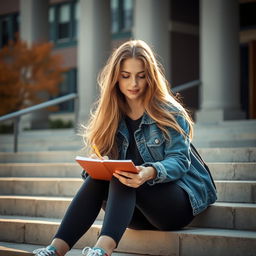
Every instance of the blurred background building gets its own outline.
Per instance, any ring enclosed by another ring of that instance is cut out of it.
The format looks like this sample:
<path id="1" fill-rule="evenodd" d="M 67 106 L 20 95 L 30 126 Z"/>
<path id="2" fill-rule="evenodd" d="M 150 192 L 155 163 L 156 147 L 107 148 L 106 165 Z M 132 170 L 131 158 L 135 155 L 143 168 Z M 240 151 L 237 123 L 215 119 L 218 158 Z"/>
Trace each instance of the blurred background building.
<path id="1" fill-rule="evenodd" d="M 98 94 L 96 77 L 114 47 L 129 39 L 142 39 L 152 46 L 164 66 L 166 74 L 174 90 L 179 88 L 180 94 L 186 107 L 192 111 L 194 119 L 199 122 L 216 122 L 232 119 L 256 119 L 256 0 L 119 0 L 9 0 L 0 2 L 0 47 L 6 45 L 18 32 L 22 39 L 31 44 L 38 42 L 52 41 L 54 45 L 54 54 L 62 54 L 64 61 L 64 66 L 70 69 L 65 75 L 65 79 L 60 86 L 60 95 L 65 95 L 72 92 L 78 92 L 80 98 L 79 105 L 79 120 L 84 121 L 88 116 L 89 111 Z M 68 102 L 60 105 L 59 112 L 51 114 L 51 118 L 74 119 L 74 102 Z M 188 83 L 193 86 L 183 90 L 179 86 Z"/>

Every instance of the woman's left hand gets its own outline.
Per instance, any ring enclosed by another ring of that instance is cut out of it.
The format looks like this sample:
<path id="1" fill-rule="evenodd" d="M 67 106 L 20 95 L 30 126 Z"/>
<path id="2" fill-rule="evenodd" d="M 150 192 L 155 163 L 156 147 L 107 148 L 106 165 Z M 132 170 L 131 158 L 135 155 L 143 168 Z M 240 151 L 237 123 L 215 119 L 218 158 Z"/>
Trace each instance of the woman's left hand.
<path id="1" fill-rule="evenodd" d="M 143 184 L 147 181 L 151 179 L 155 178 L 156 174 L 156 170 L 152 167 L 150 166 L 146 167 L 142 166 L 137 166 L 135 167 L 139 170 L 138 174 L 133 173 L 124 171 L 121 171 L 117 170 L 113 175 L 122 183 L 127 186 L 137 188 Z"/>

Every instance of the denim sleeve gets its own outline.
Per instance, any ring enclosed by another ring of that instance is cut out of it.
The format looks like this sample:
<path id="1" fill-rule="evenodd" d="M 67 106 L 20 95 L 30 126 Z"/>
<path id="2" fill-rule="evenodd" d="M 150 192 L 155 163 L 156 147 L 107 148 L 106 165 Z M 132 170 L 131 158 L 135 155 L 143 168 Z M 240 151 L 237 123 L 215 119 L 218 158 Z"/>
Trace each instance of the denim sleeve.
<path id="1" fill-rule="evenodd" d="M 155 168 L 157 172 L 157 175 L 155 179 L 148 181 L 148 185 L 153 185 L 157 183 L 161 183 L 178 180 L 189 170 L 191 162 L 189 150 L 190 146 L 190 140 L 188 136 L 186 136 L 186 140 L 183 135 L 179 133 L 175 130 L 169 127 L 170 135 L 170 140 L 167 140 L 164 151 L 165 156 L 164 160 L 156 162 L 148 162 L 144 163 L 144 166 L 151 166 Z M 189 126 L 186 120 L 181 116 L 177 116 L 176 119 L 179 124 L 184 131 L 188 134 L 189 130 Z"/>

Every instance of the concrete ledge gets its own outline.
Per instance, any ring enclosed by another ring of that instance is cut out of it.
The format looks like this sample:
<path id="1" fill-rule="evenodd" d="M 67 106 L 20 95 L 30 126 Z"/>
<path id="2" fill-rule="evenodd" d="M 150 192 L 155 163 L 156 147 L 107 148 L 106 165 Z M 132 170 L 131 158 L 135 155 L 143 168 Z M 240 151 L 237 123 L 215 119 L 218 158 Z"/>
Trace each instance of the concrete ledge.
<path id="1" fill-rule="evenodd" d="M 0 163 L 0 177 L 57 177 L 64 177 L 62 178 L 72 177 L 81 178 L 81 175 L 82 169 L 75 161 L 72 163 Z"/>
<path id="2" fill-rule="evenodd" d="M 168 232 L 156 231 L 139 231 L 127 229 L 117 249 L 119 251 L 130 253 L 140 253 L 154 255 L 172 255 L 191 256 L 191 252 L 195 255 L 199 256 L 234 255 L 253 255 L 255 251 L 256 237 L 256 232 L 218 229 L 189 228 L 179 231 Z M 20 219 L 19 222 L 24 228 L 19 233 L 19 242 L 22 243 L 43 244 L 44 245 L 49 243 L 57 228 L 61 220 L 54 220 L 45 221 L 39 218 L 30 219 L 26 218 Z M 15 233 L 16 232 L 14 228 L 18 220 L 5 217 L 5 219 L 1 218 L 1 231 L 0 238 L 2 241 L 17 242 L 14 237 L 8 234 L 11 227 Z M 75 247 L 77 248 L 81 248 L 85 246 L 92 246 L 95 242 L 99 233 L 101 226 L 100 224 L 95 224 L 78 242 Z"/>
<path id="3" fill-rule="evenodd" d="M 250 204 L 242 203 L 244 204 L 230 203 L 216 203 L 210 206 L 206 211 L 196 217 L 190 226 L 195 227 L 203 227 L 235 229 L 252 230 L 256 231 L 256 204 Z M 13 215 L 37 217 L 56 218 L 63 218 L 67 208 L 73 198 L 49 197 L 18 196 L 0 196 L 0 215 Z M 96 220 L 103 220 L 104 212 L 102 209 Z"/>
<path id="4" fill-rule="evenodd" d="M 1 246 L 0 244 L 0 256 L 31 256 L 35 255 L 29 252 L 29 251 L 17 249 L 4 246 Z"/>
<path id="5" fill-rule="evenodd" d="M 198 152 L 202 155 L 203 159 L 207 162 L 256 162 L 256 147 L 249 147 L 233 148 L 227 147 L 229 148 L 219 148 L 215 147 L 217 148 L 198 148 Z"/>
<path id="6" fill-rule="evenodd" d="M 0 178 L 0 193 L 3 194 L 27 195 L 50 196 L 74 196 L 77 191 L 80 187 L 83 182 L 81 178 Z"/>
<path id="7" fill-rule="evenodd" d="M 215 147 L 222 148 L 231 148 L 250 147 L 256 147 L 256 141 L 255 139 L 239 140 L 235 140 L 229 139 L 231 140 L 212 140 L 208 141 L 204 140 L 198 140 L 194 142 L 194 145 L 198 148 L 217 148 Z"/>
<path id="8" fill-rule="evenodd" d="M 256 181 L 229 181 L 223 180 L 225 181 L 215 181 L 218 193 L 218 202 L 226 202 L 245 203 L 255 203 L 256 201 Z"/>
<path id="9" fill-rule="evenodd" d="M 9 152 L 0 152 L 0 163 L 50 163 L 56 163 L 54 162 L 61 163 L 65 163 L 69 162 L 73 163 L 76 155 L 78 154 L 82 154 L 81 152 L 77 150 L 78 151 L 55 151 L 49 152 L 51 151 L 30 152 L 19 152 L 15 153 Z"/>
<path id="10" fill-rule="evenodd" d="M 211 171 L 213 178 L 217 180 L 256 180 L 256 162 L 240 163 L 232 162 L 234 163 L 208 163 L 208 165 Z"/>
<path id="11" fill-rule="evenodd" d="M 35 254 L 30 253 L 34 250 L 43 247 L 41 246 L 29 244 L 20 243 L 10 243 L 0 242 L 0 256 L 31 256 Z M 81 249 L 72 249 L 65 255 L 68 256 L 81 256 Z M 121 253 L 115 252 L 111 255 L 116 256 L 144 256 L 141 254 L 135 254 Z"/>
<path id="12" fill-rule="evenodd" d="M 47 177 L 64 178 L 73 177 L 80 178 L 82 169 L 78 164 L 74 162 L 75 163 L 0 163 L 0 177 Z M 214 179 L 219 180 L 256 180 L 256 162 L 241 163 L 237 162 L 230 163 L 208 163 L 210 169 Z"/>
<path id="13" fill-rule="evenodd" d="M 3 195 L 22 195 L 45 196 L 74 196 L 76 192 L 80 187 L 83 181 L 79 178 L 6 178 L 0 177 L 0 193 Z M 215 181 L 216 183 L 218 194 L 218 201 L 221 202 L 252 203 L 256 203 L 256 181 L 232 181 L 224 180 L 222 181 Z"/>
<path id="14" fill-rule="evenodd" d="M 63 218 L 67 208 L 72 201 L 72 197 L 50 197 L 28 196 L 5 196 L 1 195 L 0 198 L 0 215 L 9 215 L 28 216 L 35 217 L 58 218 Z M 104 213 L 103 209 L 97 219 L 102 221 Z"/>
<path id="15" fill-rule="evenodd" d="M 0 163 L 26 163 L 24 162 L 31 163 L 68 163 L 66 162 L 74 163 L 75 155 L 86 155 L 86 151 L 82 150 L 75 151 L 52 151 L 30 152 L 20 152 L 16 153 L 6 152 L 0 152 Z M 215 147 L 217 148 L 198 148 L 198 150 L 202 155 L 205 161 L 210 162 L 256 162 L 256 147 L 251 147 L 229 148 L 221 148 Z"/>
<path id="16" fill-rule="evenodd" d="M 256 204 L 248 204 L 242 203 L 244 204 L 232 203 L 216 203 L 211 205 L 207 210 L 195 217 L 195 218 L 190 225 L 192 227 L 213 228 L 230 229 L 245 230 L 249 230 L 256 231 Z"/>

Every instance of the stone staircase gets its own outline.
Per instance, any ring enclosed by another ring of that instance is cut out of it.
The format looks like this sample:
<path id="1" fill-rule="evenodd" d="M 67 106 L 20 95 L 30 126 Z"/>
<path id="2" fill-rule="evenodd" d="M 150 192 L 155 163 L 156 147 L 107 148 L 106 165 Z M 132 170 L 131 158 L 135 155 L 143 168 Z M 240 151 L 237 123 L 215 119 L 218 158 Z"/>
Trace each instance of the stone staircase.
<path id="1" fill-rule="evenodd" d="M 256 121 L 230 121 L 215 125 L 196 125 L 194 143 L 203 157 L 208 163 L 217 186 L 218 194 L 218 201 L 203 213 L 196 217 L 192 224 L 184 230 L 172 232 L 148 231 L 138 231 L 127 229 L 121 242 L 114 255 L 156 255 L 195 256 L 237 255 L 250 256 L 256 255 Z M 80 175 L 81 169 L 74 161 L 74 156 L 86 154 L 78 150 L 82 147 L 81 139 L 70 130 L 48 131 L 38 131 L 24 132 L 20 139 L 20 152 L 15 154 L 11 152 L 12 146 L 12 136 L 0 136 L 0 198 L 0 255 L 30 255 L 31 251 L 39 246 L 48 244 L 56 231 L 61 219 L 73 196 L 82 182 Z M 102 211 L 91 229 L 78 242 L 75 247 L 68 255 L 77 256 L 82 254 L 80 248 L 93 245 L 96 239 L 100 229 L 104 213 Z"/>

